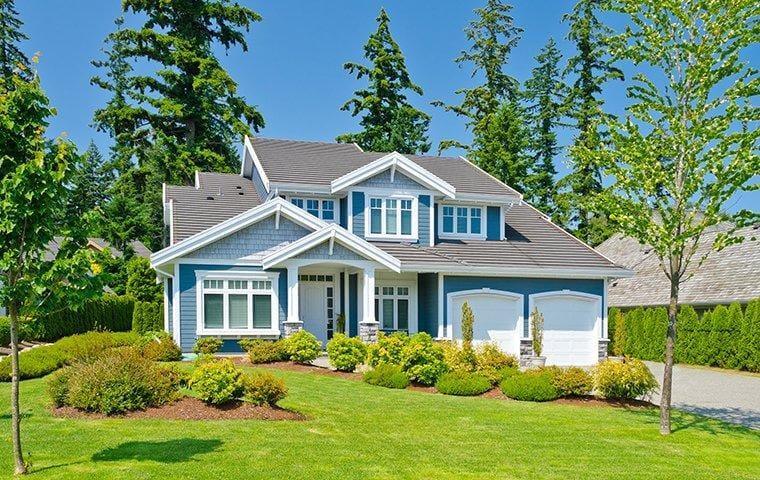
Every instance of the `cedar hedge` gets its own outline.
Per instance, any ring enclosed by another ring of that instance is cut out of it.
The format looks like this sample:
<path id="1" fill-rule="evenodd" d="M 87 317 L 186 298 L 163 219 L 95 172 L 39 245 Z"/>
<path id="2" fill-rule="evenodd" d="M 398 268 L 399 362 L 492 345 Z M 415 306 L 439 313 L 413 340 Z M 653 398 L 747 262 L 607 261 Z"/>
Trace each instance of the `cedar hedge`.
<path id="1" fill-rule="evenodd" d="M 155 331 L 161 331 L 164 329 L 163 306 L 161 303 L 151 302 L 135 301 L 132 319 L 132 331 L 139 334 Z"/>
<path id="2" fill-rule="evenodd" d="M 134 301 L 131 297 L 110 295 L 105 295 L 99 298 L 89 300 L 80 308 L 76 310 L 69 309 L 38 317 L 28 323 L 27 339 L 52 342 L 61 338 L 90 331 L 102 331 L 123 332 L 131 330 L 134 305 Z"/>

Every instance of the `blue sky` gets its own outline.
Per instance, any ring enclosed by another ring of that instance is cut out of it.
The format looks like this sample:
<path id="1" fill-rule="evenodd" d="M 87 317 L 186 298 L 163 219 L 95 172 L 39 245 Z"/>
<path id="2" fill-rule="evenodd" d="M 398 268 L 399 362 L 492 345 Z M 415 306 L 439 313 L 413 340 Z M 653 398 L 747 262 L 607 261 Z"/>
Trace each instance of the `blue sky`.
<path id="1" fill-rule="evenodd" d="M 392 33 L 404 52 L 412 79 L 424 88 L 424 96 L 411 99 L 417 106 L 432 115 L 430 135 L 435 150 L 439 140 L 447 138 L 468 140 L 462 119 L 429 105 L 434 100 L 456 103 L 455 89 L 475 83 L 468 70 L 458 68 L 452 61 L 467 44 L 462 30 L 473 17 L 472 10 L 484 4 L 484 0 L 393 1 L 347 0 L 314 1 L 280 0 L 273 2 L 237 0 L 263 15 L 263 21 L 254 25 L 248 34 L 249 52 L 219 51 L 220 58 L 238 84 L 241 93 L 249 102 L 258 106 L 266 121 L 262 135 L 278 138 L 332 141 L 337 134 L 357 130 L 357 119 L 338 109 L 361 84 L 341 68 L 345 61 L 362 61 L 362 46 L 376 26 L 375 19 L 380 8 L 385 7 L 390 15 Z M 41 52 L 39 71 L 44 86 L 58 112 L 49 131 L 52 136 L 64 132 L 82 148 L 92 139 L 105 151 L 111 140 L 90 127 L 93 111 L 107 102 L 108 94 L 88 84 L 96 70 L 89 62 L 102 57 L 103 38 L 113 29 L 113 20 L 120 14 L 120 0 L 22 0 L 17 3 L 29 40 L 23 47 L 28 53 Z M 529 77 L 535 56 L 550 36 L 554 37 L 565 55 L 572 54 L 572 46 L 566 41 L 567 25 L 561 21 L 562 15 L 571 9 L 574 2 L 559 0 L 513 0 L 516 25 L 525 30 L 507 69 L 521 81 Z M 625 105 L 625 93 L 621 82 L 605 87 L 604 97 L 607 111 L 621 113 Z M 756 211 L 760 209 L 760 191 L 737 196 L 730 209 L 748 208 Z M 561 175 L 567 172 L 566 159 L 560 155 L 557 167 Z M 571 141 L 571 131 L 562 131 L 559 139 L 564 146 Z M 450 149 L 446 154 L 462 153 Z M 755 61 L 758 48 L 752 52 Z"/>

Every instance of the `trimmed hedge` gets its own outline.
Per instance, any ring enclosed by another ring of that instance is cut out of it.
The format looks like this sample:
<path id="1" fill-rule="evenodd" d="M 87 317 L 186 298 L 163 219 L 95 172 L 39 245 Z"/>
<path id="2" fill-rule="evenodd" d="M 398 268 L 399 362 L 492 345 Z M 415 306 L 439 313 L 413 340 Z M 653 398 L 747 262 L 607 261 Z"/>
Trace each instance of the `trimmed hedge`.
<path id="1" fill-rule="evenodd" d="M 444 373 L 438 380 L 435 385 L 436 389 L 441 393 L 449 395 L 464 396 L 473 396 L 480 395 L 488 391 L 492 388 L 492 382 L 485 376 L 480 374 L 461 371 Z"/>
<path id="2" fill-rule="evenodd" d="M 131 330 L 134 305 L 134 301 L 131 297 L 110 295 L 87 301 L 79 310 L 65 310 L 51 314 L 41 316 L 29 322 L 28 339 L 51 342 L 67 336 L 93 331 L 127 332 Z"/>
<path id="3" fill-rule="evenodd" d="M 162 303 L 135 301 L 132 319 L 132 331 L 139 334 L 143 334 L 148 332 L 164 330 L 163 307 Z"/>
<path id="4" fill-rule="evenodd" d="M 713 310 L 704 312 L 701 318 L 691 306 L 680 307 L 677 323 L 677 335 L 675 355 L 676 362 L 725 368 L 747 370 L 755 372 L 760 371 L 760 298 L 750 302 L 743 311 L 739 303 L 728 306 L 717 306 Z M 610 352 L 620 356 L 624 355 L 645 360 L 663 361 L 668 318 L 666 308 L 638 308 L 624 313 L 612 308 L 609 315 L 610 321 L 609 327 L 611 339 Z"/>

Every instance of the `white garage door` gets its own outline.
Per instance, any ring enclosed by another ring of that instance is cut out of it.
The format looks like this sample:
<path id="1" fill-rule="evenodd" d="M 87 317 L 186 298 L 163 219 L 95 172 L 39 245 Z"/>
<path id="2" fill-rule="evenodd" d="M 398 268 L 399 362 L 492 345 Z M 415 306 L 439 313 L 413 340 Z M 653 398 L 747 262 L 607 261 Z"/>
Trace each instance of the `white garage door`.
<path id="1" fill-rule="evenodd" d="M 468 302 L 474 313 L 473 337 L 474 343 L 487 342 L 492 342 L 496 344 L 505 352 L 519 356 L 519 342 L 522 325 L 523 296 L 504 292 L 492 291 L 486 292 L 478 291 L 476 292 L 459 292 L 449 295 L 449 318 L 452 318 L 452 331 L 454 339 L 461 339 L 461 310 L 464 302 Z"/>
<path id="2" fill-rule="evenodd" d="M 598 326 L 597 322 L 600 312 L 600 299 L 596 296 L 590 296 L 567 293 L 533 296 L 533 305 L 544 315 L 544 350 L 543 355 L 547 358 L 546 362 L 550 365 L 592 365 L 598 362 Z"/>

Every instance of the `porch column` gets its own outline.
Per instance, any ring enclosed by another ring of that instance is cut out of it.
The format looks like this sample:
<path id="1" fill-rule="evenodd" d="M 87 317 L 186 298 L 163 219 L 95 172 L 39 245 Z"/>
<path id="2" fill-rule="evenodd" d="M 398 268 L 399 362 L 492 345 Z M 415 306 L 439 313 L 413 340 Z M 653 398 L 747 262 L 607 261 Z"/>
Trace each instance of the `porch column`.
<path id="1" fill-rule="evenodd" d="M 369 267 L 364 270 L 363 277 L 363 300 L 362 304 L 363 308 L 362 322 L 359 325 L 359 335 L 362 341 L 369 343 L 373 343 L 377 341 L 379 325 L 375 318 L 374 308 L 375 288 L 375 272 L 374 267 Z"/>
<path id="2" fill-rule="evenodd" d="M 298 267 L 294 266 L 287 266 L 288 288 L 288 312 L 287 319 L 284 323 L 284 336 L 288 337 L 294 333 L 302 329 L 303 323 L 300 319 L 299 306 L 299 292 Z"/>

